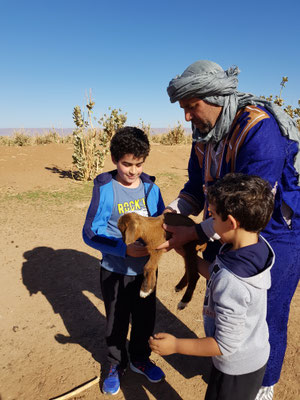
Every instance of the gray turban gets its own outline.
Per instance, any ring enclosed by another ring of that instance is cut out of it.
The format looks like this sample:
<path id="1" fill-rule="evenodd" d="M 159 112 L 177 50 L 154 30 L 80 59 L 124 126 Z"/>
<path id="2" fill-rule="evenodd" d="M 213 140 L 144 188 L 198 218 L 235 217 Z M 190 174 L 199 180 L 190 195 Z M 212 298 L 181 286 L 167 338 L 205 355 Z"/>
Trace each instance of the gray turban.
<path id="1" fill-rule="evenodd" d="M 235 66 L 225 71 L 217 64 L 213 62 L 205 60 L 200 60 L 192 64 L 180 75 L 171 80 L 167 89 L 171 103 L 187 98 L 191 98 L 195 97 L 204 100 L 209 103 L 223 107 L 221 114 L 214 128 L 205 136 L 200 133 L 196 127 L 193 127 L 193 140 L 203 142 L 219 142 L 229 131 L 238 110 L 248 105 L 256 105 L 264 107 L 273 114 L 278 124 L 283 135 L 298 143 L 298 152 L 295 158 L 294 164 L 299 175 L 298 182 L 300 185 L 300 135 L 295 121 L 289 117 L 287 113 L 274 103 L 263 99 L 248 93 L 237 92 L 239 68 Z"/>

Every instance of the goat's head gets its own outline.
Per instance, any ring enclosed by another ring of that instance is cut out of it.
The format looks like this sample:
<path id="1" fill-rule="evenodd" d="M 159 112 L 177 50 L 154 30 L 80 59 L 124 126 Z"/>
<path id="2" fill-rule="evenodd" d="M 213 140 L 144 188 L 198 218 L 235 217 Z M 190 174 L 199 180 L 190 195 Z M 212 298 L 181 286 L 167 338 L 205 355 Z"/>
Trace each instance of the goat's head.
<path id="1" fill-rule="evenodd" d="M 140 226 L 141 226 L 139 218 L 140 216 L 136 213 L 132 212 L 134 213 L 129 213 L 125 214 L 119 218 L 118 225 L 118 227 L 122 234 L 123 241 L 127 244 L 129 244 L 135 242 L 140 236 Z"/>

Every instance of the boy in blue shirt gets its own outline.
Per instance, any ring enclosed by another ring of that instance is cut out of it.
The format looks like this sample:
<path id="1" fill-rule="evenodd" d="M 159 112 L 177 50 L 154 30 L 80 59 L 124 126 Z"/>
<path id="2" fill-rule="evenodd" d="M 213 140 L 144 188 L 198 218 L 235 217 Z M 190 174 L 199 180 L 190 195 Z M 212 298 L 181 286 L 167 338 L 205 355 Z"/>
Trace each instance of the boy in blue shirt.
<path id="1" fill-rule="evenodd" d="M 213 367 L 206 393 L 205 400 L 254 400 L 261 386 L 270 352 L 268 325 L 266 321 L 267 301 L 267 291 L 271 285 L 270 271 L 274 261 L 274 252 L 266 240 L 259 234 L 269 222 L 274 208 L 274 197 L 269 183 L 257 176 L 252 176 L 239 173 L 230 173 L 207 189 L 207 199 L 213 222 L 214 231 L 218 234 L 223 246 L 212 264 L 198 257 L 198 271 L 208 280 L 203 309 L 204 323 L 206 338 L 180 339 L 165 333 L 156 334 L 149 342 L 153 351 L 161 355 L 168 355 L 174 353 L 197 356 L 212 356 Z"/>
<path id="2" fill-rule="evenodd" d="M 95 178 L 92 199 L 87 214 L 83 230 L 83 238 L 86 244 L 102 252 L 100 276 L 101 290 L 105 306 L 107 322 L 106 333 L 106 340 L 108 351 L 108 361 L 110 365 L 110 371 L 103 384 L 103 392 L 109 394 L 117 394 L 120 388 L 120 378 L 124 373 L 130 357 L 130 368 L 135 372 L 143 374 L 152 382 L 159 382 L 165 377 L 161 369 L 151 362 L 149 358 L 151 351 L 148 341 L 153 332 L 155 322 L 156 302 L 156 296 L 155 291 L 145 298 L 141 298 L 139 294 L 143 276 L 143 268 L 148 259 L 148 251 L 141 243 L 137 242 L 127 245 L 123 242 L 121 233 L 118 228 L 118 219 L 126 213 L 135 212 L 145 216 L 159 216 L 164 210 L 164 205 L 159 187 L 153 183 L 155 178 L 143 173 L 143 164 L 150 151 L 150 145 L 146 134 L 140 129 L 133 127 L 125 127 L 116 132 L 111 141 L 110 148 L 112 161 L 116 166 L 116 170 L 100 174 Z M 126 341 L 131 317 L 131 329 L 128 353 L 126 347 Z"/>

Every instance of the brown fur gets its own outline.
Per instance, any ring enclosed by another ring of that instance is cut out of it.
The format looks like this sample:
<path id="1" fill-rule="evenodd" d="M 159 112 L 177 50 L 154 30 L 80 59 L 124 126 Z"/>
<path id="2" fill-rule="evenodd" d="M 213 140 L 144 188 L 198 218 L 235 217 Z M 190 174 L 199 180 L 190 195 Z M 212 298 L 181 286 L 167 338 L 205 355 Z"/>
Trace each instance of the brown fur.
<path id="1" fill-rule="evenodd" d="M 163 252 L 162 250 L 157 250 L 156 248 L 171 237 L 171 234 L 167 232 L 163 229 L 163 223 L 173 226 L 191 226 L 195 224 L 193 220 L 188 217 L 181 214 L 167 213 L 157 217 L 144 217 L 136 213 L 128 213 L 119 218 L 118 226 L 122 234 L 123 239 L 126 244 L 134 243 L 137 239 L 142 239 L 147 247 L 150 257 L 144 268 L 144 279 L 141 287 L 140 296 L 145 297 L 149 295 L 154 289 L 156 284 L 156 273 L 158 266 L 158 262 Z M 206 245 L 199 246 L 195 240 L 191 242 L 187 243 L 183 246 L 185 253 L 185 274 L 175 288 L 177 292 L 187 286 L 186 292 L 178 305 L 178 309 L 183 309 L 191 299 L 199 276 L 197 269 L 197 251 L 204 251 Z"/>

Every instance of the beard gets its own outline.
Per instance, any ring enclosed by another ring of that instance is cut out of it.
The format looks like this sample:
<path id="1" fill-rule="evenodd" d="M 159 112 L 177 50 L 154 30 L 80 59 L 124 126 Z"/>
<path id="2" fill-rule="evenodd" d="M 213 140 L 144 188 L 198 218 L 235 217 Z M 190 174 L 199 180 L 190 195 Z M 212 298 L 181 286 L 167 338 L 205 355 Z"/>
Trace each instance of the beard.
<path id="1" fill-rule="evenodd" d="M 204 137 L 213 129 L 213 128 L 212 124 L 208 121 L 209 122 L 195 121 L 197 122 L 192 121 L 193 125 L 195 125 L 197 129 L 203 138 Z"/>

